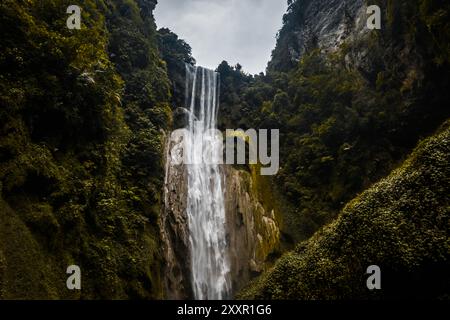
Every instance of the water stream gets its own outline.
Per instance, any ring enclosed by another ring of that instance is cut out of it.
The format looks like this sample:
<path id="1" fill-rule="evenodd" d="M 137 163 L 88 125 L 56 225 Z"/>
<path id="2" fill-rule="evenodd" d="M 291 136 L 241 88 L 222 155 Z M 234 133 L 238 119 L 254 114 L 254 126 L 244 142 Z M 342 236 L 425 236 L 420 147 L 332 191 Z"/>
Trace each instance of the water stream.
<path id="1" fill-rule="evenodd" d="M 189 233 L 191 262 L 192 284 L 195 299 L 225 299 L 230 297 L 231 288 L 230 275 L 230 264 L 227 254 L 227 245 L 225 227 L 225 209 L 224 205 L 223 180 L 218 159 L 222 158 L 222 142 L 214 133 L 217 123 L 219 88 L 219 76 L 217 72 L 200 67 L 186 65 L 186 106 L 189 110 L 188 133 L 185 146 L 188 163 L 186 167 L 188 184 L 187 197 L 187 210 Z"/>

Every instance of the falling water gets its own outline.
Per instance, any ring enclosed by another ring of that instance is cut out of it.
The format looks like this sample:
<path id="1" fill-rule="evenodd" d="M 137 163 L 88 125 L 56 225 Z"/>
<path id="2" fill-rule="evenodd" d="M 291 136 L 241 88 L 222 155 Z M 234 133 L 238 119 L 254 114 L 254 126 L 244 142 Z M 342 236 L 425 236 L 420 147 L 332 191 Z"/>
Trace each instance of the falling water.
<path id="1" fill-rule="evenodd" d="M 219 78 L 216 72 L 203 68 L 186 65 L 186 105 L 190 107 L 188 129 L 189 133 L 186 142 L 186 152 L 189 165 L 186 166 L 188 180 L 187 213 L 189 226 L 192 267 L 192 283 L 195 299 L 224 299 L 229 297 L 231 288 L 229 278 L 230 266 L 227 254 L 227 248 L 225 228 L 225 217 L 224 198 L 221 173 L 218 160 L 222 158 L 222 142 L 214 133 L 218 110 Z"/>

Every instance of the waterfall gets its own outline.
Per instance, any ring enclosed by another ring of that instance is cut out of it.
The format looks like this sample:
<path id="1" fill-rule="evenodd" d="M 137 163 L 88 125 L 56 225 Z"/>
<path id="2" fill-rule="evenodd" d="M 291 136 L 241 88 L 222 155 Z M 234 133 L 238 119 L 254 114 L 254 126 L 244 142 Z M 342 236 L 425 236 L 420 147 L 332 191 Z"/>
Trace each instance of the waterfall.
<path id="1" fill-rule="evenodd" d="M 189 110 L 188 133 L 185 146 L 188 162 L 186 166 L 187 176 L 187 212 L 189 233 L 191 264 L 191 281 L 195 299 L 225 299 L 230 297 L 231 288 L 230 273 L 230 264 L 227 252 L 227 245 L 225 227 L 225 214 L 223 180 L 218 159 L 222 159 L 222 142 L 215 134 L 218 109 L 219 81 L 218 73 L 204 68 L 186 65 L 186 106 Z"/>

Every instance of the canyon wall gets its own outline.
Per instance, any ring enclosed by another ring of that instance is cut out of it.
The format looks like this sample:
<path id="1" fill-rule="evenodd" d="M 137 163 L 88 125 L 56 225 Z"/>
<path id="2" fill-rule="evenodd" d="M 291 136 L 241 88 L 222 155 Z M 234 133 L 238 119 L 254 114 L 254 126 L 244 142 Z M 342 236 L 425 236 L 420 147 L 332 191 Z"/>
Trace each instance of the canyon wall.
<path id="1" fill-rule="evenodd" d="M 325 52 L 331 52 L 335 51 L 347 40 L 359 38 L 367 34 L 366 23 L 366 11 L 367 7 L 364 0 L 349 1 L 337 0 L 309 0 L 305 1 L 293 1 L 284 17 L 284 26 L 280 31 L 277 40 L 277 45 L 273 52 L 271 61 L 269 63 L 268 70 L 287 71 L 296 66 L 301 57 L 310 50 L 315 48 L 319 48 Z"/>
<path id="2" fill-rule="evenodd" d="M 241 288 L 254 276 L 265 270 L 271 253 L 278 247 L 280 235 L 279 227 L 274 210 L 266 210 L 258 198 L 258 193 L 251 174 L 244 170 L 238 170 L 232 167 L 223 165 L 222 171 L 225 194 L 226 226 L 229 257 L 231 264 L 232 291 L 236 292 Z M 170 299 L 187 299 L 192 298 L 190 245 L 188 221 L 186 213 L 187 197 L 187 177 L 185 166 L 177 164 L 182 156 L 182 138 L 169 138 L 166 147 L 166 177 L 164 189 L 164 195 L 165 203 L 160 216 L 159 222 L 165 262 L 164 267 L 166 297 Z"/>
<path id="3" fill-rule="evenodd" d="M 266 269 L 270 254 L 278 247 L 280 238 L 279 222 L 277 221 L 274 210 L 267 210 L 259 200 L 257 189 L 250 173 L 243 170 L 237 170 L 230 166 L 225 166 L 224 170 L 225 182 L 226 186 L 225 190 L 225 205 L 227 221 L 227 227 L 230 249 L 231 269 L 233 290 L 238 290 L 250 280 L 254 276 Z"/>

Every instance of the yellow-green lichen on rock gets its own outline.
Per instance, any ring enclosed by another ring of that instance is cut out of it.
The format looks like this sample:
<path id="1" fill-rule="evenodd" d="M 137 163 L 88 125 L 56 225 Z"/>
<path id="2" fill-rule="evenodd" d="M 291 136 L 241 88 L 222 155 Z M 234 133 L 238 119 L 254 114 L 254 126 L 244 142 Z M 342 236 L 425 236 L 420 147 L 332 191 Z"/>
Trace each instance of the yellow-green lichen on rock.
<path id="1" fill-rule="evenodd" d="M 227 231 L 230 241 L 230 254 L 232 270 L 231 271 L 233 282 L 233 290 L 239 290 L 250 278 L 266 269 L 270 264 L 270 256 L 279 250 L 280 244 L 280 235 L 279 222 L 277 221 L 274 209 L 268 210 L 260 200 L 257 187 L 254 183 L 251 173 L 244 170 L 238 170 L 230 166 L 224 167 L 226 188 L 225 195 L 225 206 L 227 222 Z"/>

